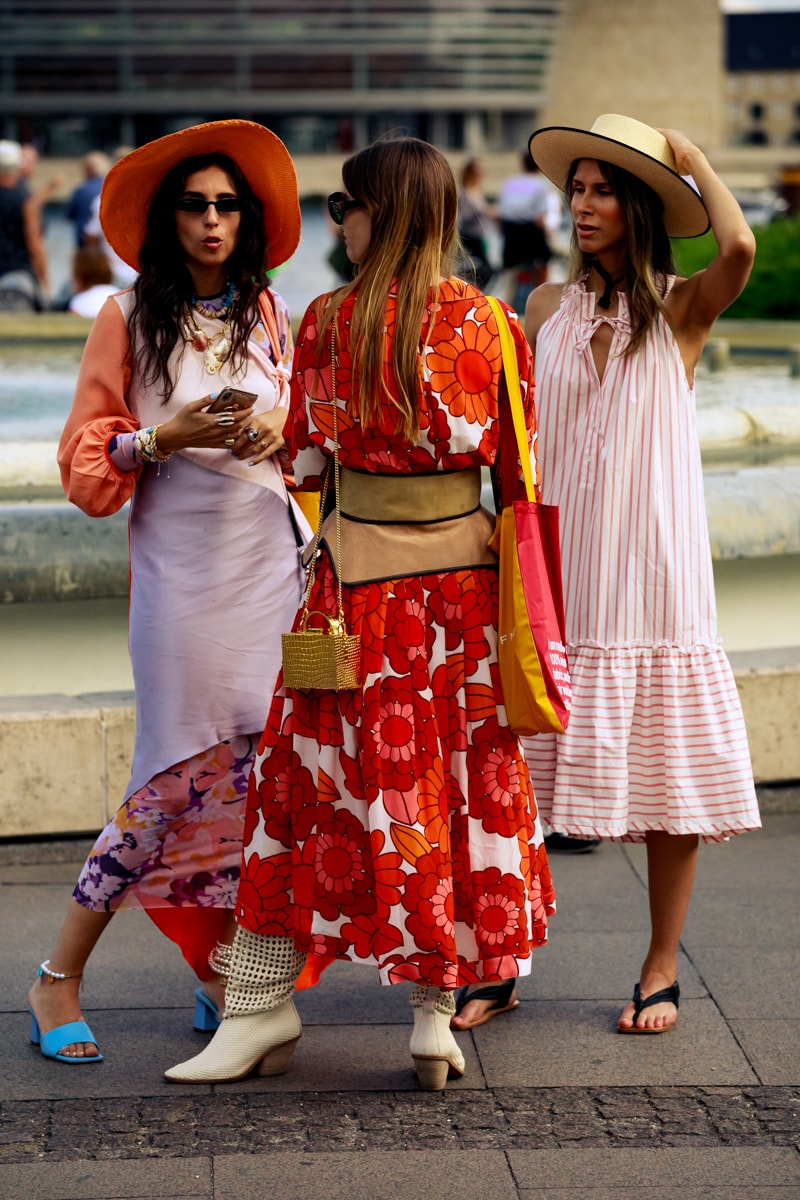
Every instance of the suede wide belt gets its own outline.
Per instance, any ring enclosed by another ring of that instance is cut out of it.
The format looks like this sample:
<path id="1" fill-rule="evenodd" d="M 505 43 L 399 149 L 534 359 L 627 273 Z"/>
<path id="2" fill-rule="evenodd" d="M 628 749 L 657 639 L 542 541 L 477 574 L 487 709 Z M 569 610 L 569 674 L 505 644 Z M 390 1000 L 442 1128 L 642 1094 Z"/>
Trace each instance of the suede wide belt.
<path id="1" fill-rule="evenodd" d="M 340 472 L 340 505 L 342 514 L 353 520 L 375 523 L 428 523 L 460 517 L 474 511 L 480 504 L 481 482 L 480 467 L 456 471 L 406 475 L 374 474 L 341 467 Z"/>

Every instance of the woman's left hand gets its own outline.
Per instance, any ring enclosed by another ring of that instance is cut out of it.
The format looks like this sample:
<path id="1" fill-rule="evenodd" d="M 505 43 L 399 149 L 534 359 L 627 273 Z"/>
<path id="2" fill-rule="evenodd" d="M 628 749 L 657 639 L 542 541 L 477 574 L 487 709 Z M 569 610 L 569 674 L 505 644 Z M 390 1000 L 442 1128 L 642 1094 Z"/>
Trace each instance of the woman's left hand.
<path id="1" fill-rule="evenodd" d="M 288 408 L 276 408 L 267 412 L 254 413 L 242 433 L 238 435 L 233 446 L 228 448 L 236 458 L 254 465 L 271 457 L 285 446 L 283 431 L 288 415 Z"/>
<path id="2" fill-rule="evenodd" d="M 690 141 L 688 137 L 679 130 L 658 128 L 658 132 L 666 138 L 675 157 L 677 172 L 682 175 L 692 175 L 692 159 L 701 153 L 696 145 Z"/>

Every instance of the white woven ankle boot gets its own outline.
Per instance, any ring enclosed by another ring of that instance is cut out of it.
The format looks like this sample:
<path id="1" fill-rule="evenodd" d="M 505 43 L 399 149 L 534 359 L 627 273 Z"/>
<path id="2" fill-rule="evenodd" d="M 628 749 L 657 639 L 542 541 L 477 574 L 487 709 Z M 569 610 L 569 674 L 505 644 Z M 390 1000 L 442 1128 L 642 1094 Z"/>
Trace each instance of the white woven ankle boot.
<path id="1" fill-rule="evenodd" d="M 414 1027 L 410 1041 L 410 1049 L 421 1088 L 425 1090 L 444 1090 L 449 1075 L 462 1076 L 465 1069 L 465 1059 L 450 1028 L 450 1020 L 455 1011 L 453 993 L 434 987 L 416 986 L 411 993 L 410 1002 L 414 1010 Z"/>
<path id="2" fill-rule="evenodd" d="M 199 1055 L 166 1071 L 165 1078 L 173 1082 L 225 1082 L 241 1079 L 256 1068 L 259 1075 L 276 1075 L 284 1073 L 301 1033 L 301 1024 L 292 999 L 294 985 L 305 961 L 305 955 L 298 953 L 291 938 L 260 937 L 238 927 L 234 940 L 228 977 L 224 1018 L 208 1046 Z"/>
<path id="3" fill-rule="evenodd" d="M 277 1008 L 270 1011 L 224 1018 L 209 1044 L 199 1055 L 164 1072 L 164 1077 L 173 1083 L 230 1082 L 243 1078 L 255 1069 L 257 1074 L 263 1076 L 279 1075 L 284 1073 L 301 1034 L 301 1024 L 292 999 L 288 998 Z"/>

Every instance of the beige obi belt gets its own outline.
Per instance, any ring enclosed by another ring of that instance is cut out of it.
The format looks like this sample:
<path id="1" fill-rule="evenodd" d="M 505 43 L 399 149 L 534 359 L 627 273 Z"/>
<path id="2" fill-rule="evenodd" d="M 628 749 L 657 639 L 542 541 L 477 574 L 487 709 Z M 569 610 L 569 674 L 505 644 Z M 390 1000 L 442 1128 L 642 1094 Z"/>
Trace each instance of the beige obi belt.
<path id="1" fill-rule="evenodd" d="M 337 548 L 335 512 L 329 515 L 323 524 L 321 537 L 338 577 L 350 584 L 462 569 L 497 566 L 497 556 L 486 545 L 494 530 L 494 516 L 480 506 L 481 476 L 480 468 L 420 475 L 380 475 L 340 468 L 341 560 Z"/>

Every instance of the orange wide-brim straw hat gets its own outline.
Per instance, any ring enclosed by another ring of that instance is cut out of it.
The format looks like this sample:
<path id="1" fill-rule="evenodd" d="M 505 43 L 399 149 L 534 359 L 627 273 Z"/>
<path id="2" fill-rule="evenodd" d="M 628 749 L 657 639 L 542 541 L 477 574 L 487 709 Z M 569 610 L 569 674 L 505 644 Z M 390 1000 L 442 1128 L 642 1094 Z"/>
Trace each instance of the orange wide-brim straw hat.
<path id="1" fill-rule="evenodd" d="M 662 200 L 664 207 L 664 224 L 668 236 L 677 238 L 698 236 L 709 230 L 710 224 L 704 203 L 692 181 L 678 173 L 673 152 L 666 138 L 655 129 L 637 120 L 616 114 L 599 115 L 589 131 L 568 127 L 548 127 L 535 131 L 529 141 L 529 153 L 539 168 L 560 190 L 565 191 L 572 162 L 582 158 L 607 162 L 624 169 L 647 184 Z"/>
<path id="2" fill-rule="evenodd" d="M 139 255 L 145 238 L 148 212 L 154 195 L 169 170 L 186 159 L 199 155 L 221 153 L 235 161 L 263 206 L 267 250 L 265 269 L 274 269 L 292 256 L 300 240 L 301 219 L 296 172 L 291 158 L 282 141 L 265 126 L 245 120 L 233 119 L 195 125 L 148 143 L 126 155 L 113 166 L 104 179 L 100 204 L 100 223 L 110 246 L 123 261 L 136 270 L 140 270 Z"/>

